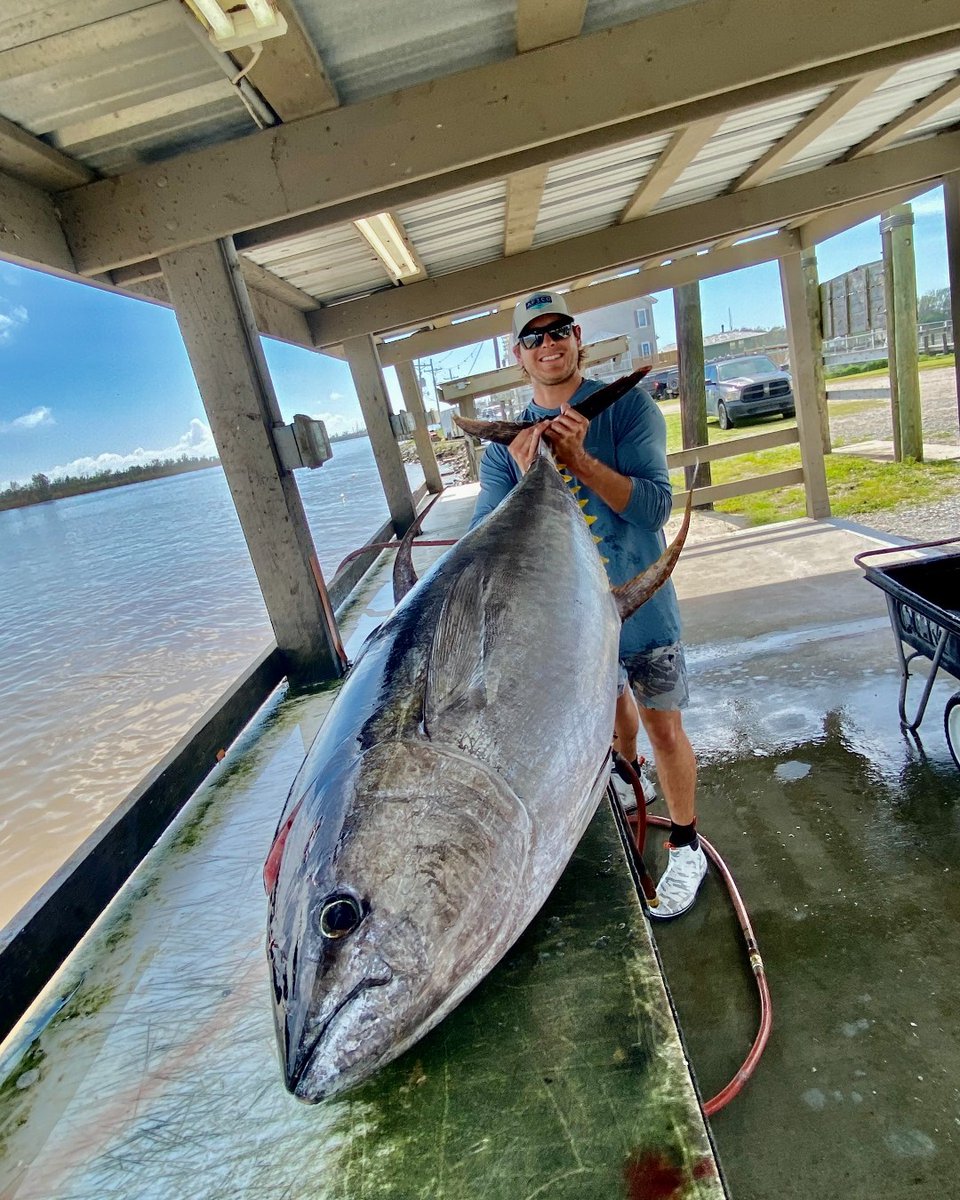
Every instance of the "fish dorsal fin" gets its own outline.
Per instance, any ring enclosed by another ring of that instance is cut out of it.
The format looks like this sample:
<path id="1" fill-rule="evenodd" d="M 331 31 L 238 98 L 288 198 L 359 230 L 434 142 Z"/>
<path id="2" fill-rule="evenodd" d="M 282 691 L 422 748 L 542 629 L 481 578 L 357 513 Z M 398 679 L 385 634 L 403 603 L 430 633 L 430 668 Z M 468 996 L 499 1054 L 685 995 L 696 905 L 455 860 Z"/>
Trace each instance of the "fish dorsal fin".
<path id="1" fill-rule="evenodd" d="M 459 575 L 446 594 L 435 630 L 429 658 L 424 699 L 424 722 L 428 736 L 444 713 L 455 708 L 481 708 L 487 704 L 487 682 L 485 678 L 484 649 L 488 633 L 488 606 L 489 582 L 477 566 L 471 563 Z"/>
<path id="2" fill-rule="evenodd" d="M 418 581 L 412 558 L 413 541 L 420 531 L 424 519 L 440 496 L 434 496 L 415 518 L 400 541 L 394 563 L 393 576 L 394 601 L 397 605 Z"/>
<path id="3" fill-rule="evenodd" d="M 682 524 L 675 538 L 652 565 L 632 579 L 612 590 L 623 623 L 635 612 L 669 579 L 679 557 L 689 529 L 693 493 L 691 489 L 687 499 Z"/>

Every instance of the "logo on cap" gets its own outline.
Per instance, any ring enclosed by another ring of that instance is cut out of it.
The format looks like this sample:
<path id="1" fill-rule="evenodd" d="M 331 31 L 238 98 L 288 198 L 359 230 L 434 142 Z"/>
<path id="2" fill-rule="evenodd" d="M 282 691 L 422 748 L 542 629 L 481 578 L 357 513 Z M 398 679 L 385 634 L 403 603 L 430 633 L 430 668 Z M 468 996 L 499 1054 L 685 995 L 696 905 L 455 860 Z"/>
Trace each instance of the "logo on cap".
<path id="1" fill-rule="evenodd" d="M 552 294 L 544 294 L 536 295 L 527 300 L 524 309 L 528 310 L 548 304 L 552 304 L 554 301 Z"/>

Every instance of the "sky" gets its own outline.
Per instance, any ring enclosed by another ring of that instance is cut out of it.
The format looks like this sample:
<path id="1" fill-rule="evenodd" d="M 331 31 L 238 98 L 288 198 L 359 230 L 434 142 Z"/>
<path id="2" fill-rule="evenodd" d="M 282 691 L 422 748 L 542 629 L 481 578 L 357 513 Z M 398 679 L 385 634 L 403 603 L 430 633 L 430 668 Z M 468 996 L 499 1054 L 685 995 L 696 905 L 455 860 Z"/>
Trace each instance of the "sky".
<path id="1" fill-rule="evenodd" d="M 116 469 L 161 458 L 217 453 L 174 315 L 169 309 L 0 261 L 0 488 L 42 472 L 50 476 Z M 266 358 L 285 420 L 301 412 L 324 420 L 330 433 L 345 432 L 363 423 L 348 366 L 335 359 L 264 338 Z M 719 333 L 723 327 L 767 328 L 784 324 L 777 264 L 770 262 L 701 283 L 703 334 Z M 948 285 L 942 188 L 914 200 L 918 294 Z M 818 246 L 818 265 L 821 282 L 882 256 L 878 218 Z M 492 343 L 458 349 L 432 359 L 438 379 L 448 379 L 495 367 Z M 676 341 L 671 292 L 656 293 L 655 324 L 660 345 Z M 402 408 L 394 370 L 385 373 L 394 408 Z M 424 400 L 431 405 L 430 370 Z"/>

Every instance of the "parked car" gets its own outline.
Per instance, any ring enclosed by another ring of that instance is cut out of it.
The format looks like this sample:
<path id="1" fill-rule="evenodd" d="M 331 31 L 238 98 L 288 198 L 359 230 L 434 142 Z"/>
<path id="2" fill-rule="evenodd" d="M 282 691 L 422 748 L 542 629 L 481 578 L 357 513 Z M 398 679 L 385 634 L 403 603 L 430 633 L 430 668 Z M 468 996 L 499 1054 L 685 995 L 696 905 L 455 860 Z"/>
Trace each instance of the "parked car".
<path id="1" fill-rule="evenodd" d="M 679 392 L 678 367 L 650 371 L 644 378 L 641 385 L 657 402 L 678 396 Z"/>
<path id="2" fill-rule="evenodd" d="M 776 414 L 786 418 L 795 416 L 795 403 L 790 376 L 764 355 L 749 355 L 707 364 L 705 370 L 707 416 L 716 417 L 721 429 L 729 429 L 741 421 Z"/>

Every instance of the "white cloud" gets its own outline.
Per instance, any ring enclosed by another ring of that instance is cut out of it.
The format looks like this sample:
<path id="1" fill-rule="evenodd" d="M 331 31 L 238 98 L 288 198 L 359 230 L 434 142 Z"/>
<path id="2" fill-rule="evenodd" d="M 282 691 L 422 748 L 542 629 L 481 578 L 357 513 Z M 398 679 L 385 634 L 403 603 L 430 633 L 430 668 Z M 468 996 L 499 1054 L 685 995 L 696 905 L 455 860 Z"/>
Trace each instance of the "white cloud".
<path id="1" fill-rule="evenodd" d="M 360 414 L 344 416 L 338 413 L 328 412 L 312 413 L 313 418 L 323 421 L 329 435 L 334 435 L 354 431 L 362 422 Z"/>
<path id="2" fill-rule="evenodd" d="M 85 456 L 55 467 L 49 472 L 50 477 L 88 475 L 107 470 L 122 470 L 135 465 L 141 465 L 163 459 L 196 458 L 217 456 L 217 451 L 209 427 L 199 419 L 193 419 L 188 429 L 174 445 L 158 449 L 147 449 L 140 447 L 126 454 L 107 452 L 94 456 Z"/>
<path id="3" fill-rule="evenodd" d="M 28 311 L 20 304 L 11 304 L 5 300 L 0 300 L 0 344 L 10 341 L 16 331 L 28 322 Z"/>
<path id="4" fill-rule="evenodd" d="M 28 413 L 22 415 L 9 422 L 0 422 L 0 432 L 4 433 L 22 429 L 32 429 L 39 426 L 52 425 L 56 423 L 49 408 L 45 406 L 41 406 L 32 410 Z"/>

